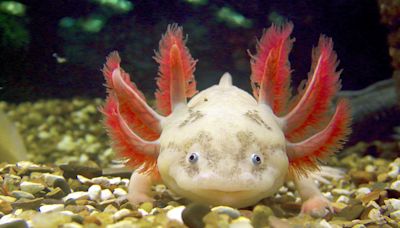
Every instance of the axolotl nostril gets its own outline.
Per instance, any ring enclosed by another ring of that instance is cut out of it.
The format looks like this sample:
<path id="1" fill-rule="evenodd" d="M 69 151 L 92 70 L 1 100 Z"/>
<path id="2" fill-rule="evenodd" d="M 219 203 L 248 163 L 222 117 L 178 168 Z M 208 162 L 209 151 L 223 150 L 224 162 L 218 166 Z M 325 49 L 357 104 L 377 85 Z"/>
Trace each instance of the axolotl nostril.
<path id="1" fill-rule="evenodd" d="M 193 75 L 196 62 L 191 56 L 183 39 L 182 28 L 174 24 L 169 26 L 159 45 L 160 49 L 155 58 L 159 65 L 158 89 L 155 94 L 158 112 L 154 111 L 146 102 L 145 97 L 130 80 L 129 75 L 121 68 L 119 55 L 115 52 L 110 54 L 103 70 L 108 85 L 108 97 L 103 110 L 106 126 L 112 141 L 113 148 L 122 155 L 130 158 L 130 164 L 139 169 L 132 174 L 128 197 L 133 204 L 151 200 L 150 189 L 153 183 L 161 181 L 174 192 L 191 200 L 216 205 L 227 205 L 237 207 L 244 207 L 256 204 L 260 200 L 274 194 L 286 180 L 293 180 L 303 201 L 302 212 L 308 213 L 322 210 L 329 206 L 329 201 L 324 198 L 308 174 L 318 169 L 318 160 L 325 158 L 340 149 L 349 133 L 350 117 L 348 104 L 343 100 L 338 102 L 334 113 L 330 113 L 330 101 L 340 88 L 339 73 L 336 69 L 338 63 L 331 39 L 321 36 L 318 46 L 312 53 L 312 65 L 307 83 L 296 96 L 292 97 L 290 86 L 290 67 L 288 58 L 294 39 L 290 38 L 293 26 L 290 22 L 280 27 L 273 25 L 265 31 L 257 46 L 257 53 L 251 56 L 251 82 L 253 90 L 253 96 L 233 85 L 230 73 L 225 73 L 218 84 L 198 93 Z"/>

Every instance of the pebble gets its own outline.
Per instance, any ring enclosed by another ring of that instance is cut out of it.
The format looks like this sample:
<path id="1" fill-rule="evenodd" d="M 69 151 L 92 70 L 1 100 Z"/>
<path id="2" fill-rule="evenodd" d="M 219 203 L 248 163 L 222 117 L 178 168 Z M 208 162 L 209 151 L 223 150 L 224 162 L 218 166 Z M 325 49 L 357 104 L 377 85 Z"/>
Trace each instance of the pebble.
<path id="1" fill-rule="evenodd" d="M 332 189 L 332 193 L 336 195 L 345 195 L 347 196 L 351 194 L 352 193 L 348 190 L 346 189 L 342 189 L 336 188 L 334 189 Z"/>
<path id="2" fill-rule="evenodd" d="M 114 213 L 113 216 L 114 221 L 118 221 L 131 214 L 131 211 L 127 209 L 123 208 L 125 209 L 122 209 Z"/>
<path id="3" fill-rule="evenodd" d="M 59 199 L 60 199 L 65 196 L 65 193 L 61 190 L 62 189 L 58 187 L 54 189 L 53 189 L 49 192 L 46 194 L 46 198 Z"/>
<path id="4" fill-rule="evenodd" d="M 341 203 L 345 203 L 345 204 L 349 203 L 350 200 L 349 197 L 348 197 L 344 195 L 340 195 L 336 201 L 336 202 Z"/>
<path id="5" fill-rule="evenodd" d="M 182 214 L 185 208 L 185 206 L 180 206 L 176 207 L 168 211 L 166 215 L 167 215 L 167 217 L 171 220 L 176 220 L 180 222 L 181 223 L 183 223 Z"/>
<path id="6" fill-rule="evenodd" d="M 0 212 L 7 214 L 10 213 L 13 209 L 10 202 L 4 201 L 5 200 L 0 200 Z"/>
<path id="7" fill-rule="evenodd" d="M 65 179 L 63 178 L 58 178 L 54 181 L 53 186 L 54 188 L 58 187 L 66 194 L 67 194 L 71 193 L 71 189 L 69 185 Z"/>
<path id="8" fill-rule="evenodd" d="M 91 179 L 92 183 L 97 184 L 104 186 L 109 186 L 110 184 L 110 182 L 108 178 L 104 177 L 95 177 L 97 178 L 93 178 Z"/>
<path id="9" fill-rule="evenodd" d="M 0 201 L 3 201 L 1 200 L 11 203 L 16 201 L 16 198 L 10 196 L 6 196 L 0 195 Z"/>
<path id="10" fill-rule="evenodd" d="M 153 208 L 153 203 L 149 202 L 145 202 L 141 204 L 140 204 L 139 208 L 144 210 L 148 213 L 150 213 L 150 212 Z"/>
<path id="11" fill-rule="evenodd" d="M 110 185 L 119 185 L 121 182 L 121 177 L 113 177 L 115 178 L 108 179 Z"/>
<path id="12" fill-rule="evenodd" d="M 374 208 L 370 210 L 368 214 L 368 218 L 372 219 L 374 221 L 378 222 L 384 220 L 384 219 L 379 209 Z"/>
<path id="13" fill-rule="evenodd" d="M 400 221 L 400 210 L 398 210 L 391 212 L 390 215 L 391 218 L 396 220 L 399 221 Z"/>
<path id="14" fill-rule="evenodd" d="M 269 217 L 274 215 L 274 213 L 271 208 L 268 207 L 263 205 L 257 205 L 253 210 L 253 215 L 251 219 L 253 227 L 261 227 L 268 226 L 269 222 Z"/>
<path id="15" fill-rule="evenodd" d="M 124 189 L 120 188 L 116 188 L 115 190 L 114 188 L 113 194 L 119 197 L 126 196 L 127 194 L 127 193 Z"/>
<path id="16" fill-rule="evenodd" d="M 400 171 L 400 167 L 398 166 L 391 166 L 391 170 L 386 174 L 393 179 L 397 178 L 398 174 L 399 176 Z"/>
<path id="17" fill-rule="evenodd" d="M 385 200 L 384 202 L 387 207 L 389 211 L 390 212 L 391 212 L 395 211 L 400 210 L 400 200 L 398 199 L 387 199 L 389 200 Z"/>
<path id="18" fill-rule="evenodd" d="M 98 185 L 91 185 L 93 186 L 89 187 L 88 191 L 89 199 L 95 201 L 100 199 L 101 189 L 102 188 Z"/>
<path id="19" fill-rule="evenodd" d="M 29 199 L 33 199 L 35 198 L 34 195 L 28 192 L 15 190 L 16 191 L 12 191 L 11 194 L 14 197 L 18 199 L 23 198 Z"/>
<path id="20" fill-rule="evenodd" d="M 252 223 L 251 225 L 251 220 L 245 217 L 242 216 L 238 218 L 233 220 L 229 226 L 229 228 L 253 228 Z"/>
<path id="21" fill-rule="evenodd" d="M 64 208 L 64 204 L 53 204 L 49 205 L 44 205 L 39 208 L 39 211 L 43 213 L 53 212 L 58 211 L 62 211 Z"/>
<path id="22" fill-rule="evenodd" d="M 78 192 L 74 192 L 69 194 L 65 197 L 63 198 L 64 202 L 65 202 L 69 200 L 73 200 L 88 199 L 89 197 L 89 196 L 87 192 L 79 191 Z"/>
<path id="23" fill-rule="evenodd" d="M 115 198 L 111 191 L 108 189 L 103 189 L 105 190 L 101 190 L 100 195 L 100 199 L 103 201 L 109 200 L 110 199 Z"/>
<path id="24" fill-rule="evenodd" d="M 48 186 L 53 186 L 55 181 L 58 179 L 64 179 L 64 177 L 62 176 L 52 174 L 48 173 L 44 173 L 46 174 L 43 174 L 45 182 Z"/>
<path id="25" fill-rule="evenodd" d="M 370 193 L 372 191 L 367 187 L 360 187 L 362 188 L 358 188 L 355 193 L 356 195 L 356 197 L 360 197 Z"/>
<path id="26" fill-rule="evenodd" d="M 190 204 L 183 210 L 182 215 L 182 219 L 185 225 L 192 228 L 203 228 L 205 225 L 203 221 L 203 217 L 208 214 L 210 210 L 209 206 L 202 204 L 197 203 L 194 203 Z"/>
<path id="27" fill-rule="evenodd" d="M 361 214 L 364 210 L 364 206 L 360 205 L 362 204 L 359 204 L 355 205 L 350 205 L 346 207 L 337 214 L 338 218 L 339 217 L 347 218 L 345 219 L 350 221 L 359 218 Z"/>
<path id="28" fill-rule="evenodd" d="M 229 216 L 230 218 L 235 219 L 239 217 L 240 216 L 240 212 L 236 209 L 230 207 L 224 206 L 218 206 L 211 209 L 211 210 L 220 214 L 225 214 Z"/>
<path id="29" fill-rule="evenodd" d="M 26 221 L 19 219 L 14 219 L 14 220 L 9 222 L 3 223 L 0 224 L 0 228 L 27 228 L 29 227 Z"/>
<path id="30" fill-rule="evenodd" d="M 92 182 L 92 180 L 86 177 L 81 175 L 77 175 L 77 179 L 83 184 L 91 184 Z"/>
<path id="31" fill-rule="evenodd" d="M 36 210 L 41 204 L 43 200 L 43 198 L 37 198 L 29 200 L 27 199 L 22 198 L 11 204 L 14 209 L 16 209 L 20 208 L 28 210 L 29 209 Z"/>
<path id="32" fill-rule="evenodd" d="M 26 182 L 22 182 L 20 185 L 21 190 L 32 194 L 35 194 L 43 190 L 46 187 L 43 184 L 31 182 L 25 181 Z"/>
<path id="33" fill-rule="evenodd" d="M 393 182 L 390 186 L 390 188 L 396 190 L 396 191 L 400 191 L 400 180 L 397 180 Z"/>

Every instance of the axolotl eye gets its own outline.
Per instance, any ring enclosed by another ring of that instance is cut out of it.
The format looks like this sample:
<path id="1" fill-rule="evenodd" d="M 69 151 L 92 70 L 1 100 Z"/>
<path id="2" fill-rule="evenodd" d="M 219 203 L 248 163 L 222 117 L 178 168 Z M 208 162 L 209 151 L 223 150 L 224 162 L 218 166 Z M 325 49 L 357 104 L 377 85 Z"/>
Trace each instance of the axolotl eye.
<path id="1" fill-rule="evenodd" d="M 188 161 L 193 164 L 197 162 L 199 158 L 199 154 L 196 152 L 191 153 L 188 157 Z"/>
<path id="2" fill-rule="evenodd" d="M 260 156 L 256 154 L 252 154 L 251 156 L 251 160 L 254 165 L 256 165 L 256 166 L 261 164 L 262 163 L 262 159 L 261 156 Z"/>

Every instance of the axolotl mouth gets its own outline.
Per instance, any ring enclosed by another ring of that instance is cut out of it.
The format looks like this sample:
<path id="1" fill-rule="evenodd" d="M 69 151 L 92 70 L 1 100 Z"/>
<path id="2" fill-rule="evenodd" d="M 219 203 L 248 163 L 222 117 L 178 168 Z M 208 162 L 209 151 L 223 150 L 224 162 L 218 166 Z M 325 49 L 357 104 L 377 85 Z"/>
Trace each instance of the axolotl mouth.
<path id="1" fill-rule="evenodd" d="M 256 204 L 260 200 L 269 196 L 276 191 L 275 187 L 267 190 L 255 186 L 247 185 L 240 188 L 235 187 L 219 186 L 205 186 L 200 183 L 196 183 L 196 181 L 194 181 L 192 186 L 180 185 L 174 178 L 168 177 L 164 179 L 166 184 L 172 191 L 193 201 L 211 205 L 225 205 L 240 208 Z M 272 186 L 281 186 L 282 183 L 277 183 Z"/>

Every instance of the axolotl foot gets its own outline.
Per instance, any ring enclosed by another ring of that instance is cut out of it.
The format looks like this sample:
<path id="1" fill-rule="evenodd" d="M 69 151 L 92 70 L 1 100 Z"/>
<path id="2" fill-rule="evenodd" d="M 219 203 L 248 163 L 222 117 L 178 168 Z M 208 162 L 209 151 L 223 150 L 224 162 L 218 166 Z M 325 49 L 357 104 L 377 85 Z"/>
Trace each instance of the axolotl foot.
<path id="1" fill-rule="evenodd" d="M 308 214 L 314 217 L 323 217 L 330 212 L 334 212 L 330 201 L 324 197 L 315 183 L 313 178 L 309 177 L 299 177 L 294 180 L 295 184 L 303 202 L 301 209 L 301 214 Z"/>
<path id="2" fill-rule="evenodd" d="M 151 188 L 153 181 L 151 177 L 147 175 L 141 174 L 135 171 L 131 176 L 130 181 L 128 188 L 128 193 L 127 198 L 132 205 L 137 205 L 143 202 L 150 202 L 154 201 L 151 194 Z"/>
<path id="3" fill-rule="evenodd" d="M 301 208 L 301 214 L 308 214 L 314 217 L 319 217 L 319 218 L 323 217 L 329 213 L 329 212 L 333 212 L 333 209 L 331 205 L 331 202 L 323 196 L 321 195 L 317 195 L 304 201 Z"/>

